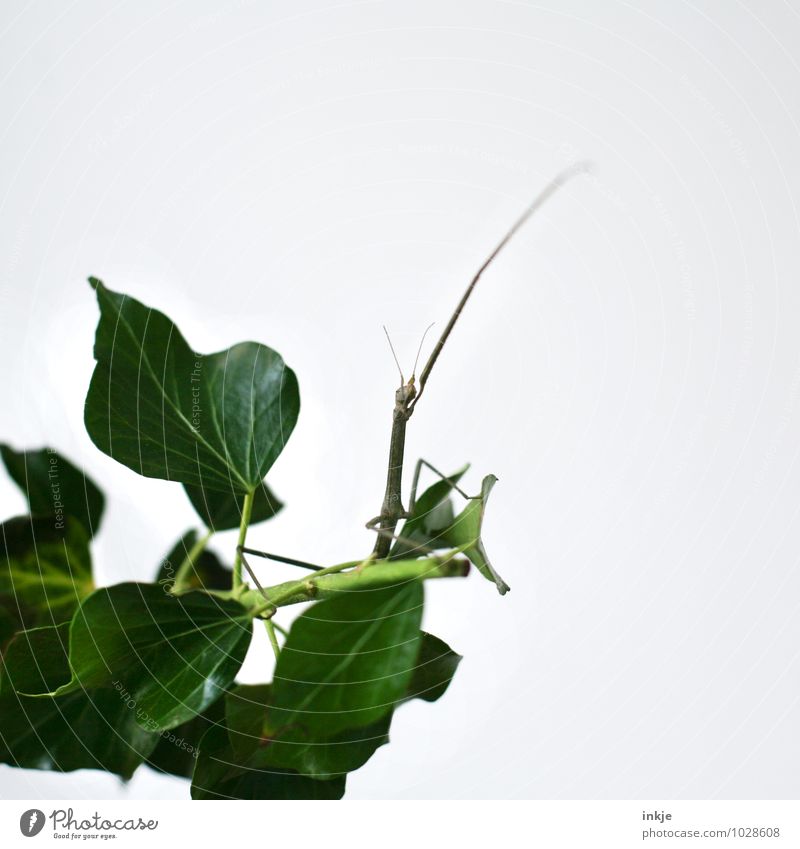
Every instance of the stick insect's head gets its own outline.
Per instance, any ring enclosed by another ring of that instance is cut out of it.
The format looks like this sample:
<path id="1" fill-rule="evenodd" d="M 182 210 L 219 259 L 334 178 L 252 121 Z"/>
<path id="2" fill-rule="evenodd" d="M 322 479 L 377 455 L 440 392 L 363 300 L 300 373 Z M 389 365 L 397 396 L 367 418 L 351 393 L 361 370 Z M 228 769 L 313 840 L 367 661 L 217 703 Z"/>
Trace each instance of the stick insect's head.
<path id="1" fill-rule="evenodd" d="M 408 404 L 417 396 L 417 390 L 415 384 L 415 377 L 413 374 L 408 382 L 402 383 L 395 393 L 395 402 L 397 407 L 407 408 Z"/>
<path id="2" fill-rule="evenodd" d="M 433 324 L 431 324 L 425 331 L 419 346 L 414 364 L 414 368 L 410 379 L 406 382 L 386 327 L 383 328 L 400 375 L 400 385 L 395 394 L 395 404 L 397 409 L 401 409 L 410 413 L 409 406 L 418 393 L 415 376 L 421 350 L 426 336 Z"/>

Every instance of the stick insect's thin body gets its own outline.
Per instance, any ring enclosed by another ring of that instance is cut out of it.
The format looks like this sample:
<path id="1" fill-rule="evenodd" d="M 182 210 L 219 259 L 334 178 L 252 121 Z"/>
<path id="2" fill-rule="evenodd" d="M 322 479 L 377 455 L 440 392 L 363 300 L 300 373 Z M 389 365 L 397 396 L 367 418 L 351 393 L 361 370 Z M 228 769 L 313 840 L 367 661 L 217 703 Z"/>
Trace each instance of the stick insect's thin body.
<path id="1" fill-rule="evenodd" d="M 376 530 L 378 534 L 372 556 L 376 559 L 383 559 L 388 556 L 398 522 L 410 514 L 402 507 L 402 481 L 405 438 L 407 424 L 423 392 L 430 374 L 440 353 L 482 274 L 529 217 L 536 211 L 574 174 L 586 168 L 582 166 L 564 172 L 551 181 L 514 224 L 480 267 L 468 285 L 435 346 L 420 376 L 419 391 L 416 387 L 414 373 L 406 384 L 403 380 L 401 371 L 401 386 L 396 392 L 390 446 L 386 488 L 380 514 L 367 523 L 367 528 Z M 408 510 L 413 513 L 415 492 Z M 419 472 L 418 464 L 415 480 Z"/>
<path id="2" fill-rule="evenodd" d="M 397 523 L 408 515 L 402 504 L 402 482 L 406 427 L 412 411 L 410 404 L 416 394 L 413 375 L 411 380 L 403 385 L 396 391 L 390 445 L 386 487 L 380 515 L 367 523 L 367 527 L 378 531 L 373 557 L 377 559 L 383 559 L 388 556 Z"/>
<path id="3" fill-rule="evenodd" d="M 398 522 L 413 513 L 417 481 L 422 464 L 426 465 L 441 476 L 427 461 L 418 461 L 408 512 L 402 505 L 402 481 L 406 432 L 407 424 L 423 392 L 431 372 L 448 338 L 482 274 L 519 229 L 557 190 L 573 176 L 586 170 L 586 166 L 582 164 L 565 171 L 552 180 L 513 225 L 480 267 L 470 282 L 456 307 L 420 375 L 418 389 L 414 373 L 407 383 L 401 374 L 401 383 L 395 394 L 386 487 L 380 514 L 367 523 L 366 527 L 377 532 L 377 539 L 370 559 L 379 560 L 388 557 Z M 245 548 L 246 552 L 312 569 L 320 568 L 308 563 Z M 252 575 L 252 570 L 242 557 L 245 566 Z M 453 484 L 463 496 L 465 494 Z"/>

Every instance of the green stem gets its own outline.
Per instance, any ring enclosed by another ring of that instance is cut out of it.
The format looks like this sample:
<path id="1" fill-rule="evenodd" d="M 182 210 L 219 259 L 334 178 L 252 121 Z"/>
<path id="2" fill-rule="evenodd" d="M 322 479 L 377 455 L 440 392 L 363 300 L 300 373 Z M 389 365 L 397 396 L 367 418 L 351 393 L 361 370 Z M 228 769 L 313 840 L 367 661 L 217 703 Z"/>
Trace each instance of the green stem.
<path id="1" fill-rule="evenodd" d="M 246 494 L 243 501 L 237 548 L 233 566 L 233 574 L 232 585 L 234 590 L 237 590 L 243 586 L 242 571 L 242 562 L 241 549 L 244 545 L 252 511 L 254 496 L 254 491 Z"/>
<path id="2" fill-rule="evenodd" d="M 187 588 L 188 579 L 194 567 L 195 562 L 197 558 L 205 549 L 214 532 L 213 530 L 209 530 L 206 534 L 195 543 L 189 551 L 176 572 L 171 592 L 174 593 L 179 593 Z"/>
<path id="3" fill-rule="evenodd" d="M 263 621 L 264 622 L 276 660 L 280 657 L 280 648 L 277 639 L 274 625 L 270 618 Z"/>
<path id="4" fill-rule="evenodd" d="M 253 611 L 254 615 L 265 614 L 270 619 L 278 607 L 341 595 L 341 593 L 403 584 L 409 581 L 467 576 L 469 569 L 469 561 L 456 556 L 462 552 L 458 548 L 447 555 L 419 560 L 380 561 L 376 564 L 368 561 L 364 563 L 350 562 L 326 568 L 305 579 L 286 582 L 265 589 L 264 594 L 252 588 L 240 594 L 239 601 Z"/>

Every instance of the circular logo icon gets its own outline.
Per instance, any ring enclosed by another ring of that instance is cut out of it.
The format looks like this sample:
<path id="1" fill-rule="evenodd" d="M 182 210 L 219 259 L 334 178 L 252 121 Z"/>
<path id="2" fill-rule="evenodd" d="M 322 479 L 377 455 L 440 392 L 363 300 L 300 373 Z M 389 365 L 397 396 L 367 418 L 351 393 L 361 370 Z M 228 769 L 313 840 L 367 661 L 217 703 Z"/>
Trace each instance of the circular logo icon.
<path id="1" fill-rule="evenodd" d="M 44 827 L 45 821 L 45 815 L 40 809 L 31 809 L 24 812 L 20 818 L 20 829 L 22 834 L 28 837 L 32 837 L 38 835 Z"/>

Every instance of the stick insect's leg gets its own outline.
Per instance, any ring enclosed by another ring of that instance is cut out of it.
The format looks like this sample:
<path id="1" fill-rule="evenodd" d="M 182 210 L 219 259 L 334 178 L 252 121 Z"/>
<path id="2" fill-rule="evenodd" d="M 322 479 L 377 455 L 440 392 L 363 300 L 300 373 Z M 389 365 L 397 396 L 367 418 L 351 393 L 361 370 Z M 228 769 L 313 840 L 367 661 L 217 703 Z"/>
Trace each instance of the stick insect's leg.
<path id="1" fill-rule="evenodd" d="M 268 604 L 268 607 L 264 610 L 271 610 L 270 616 L 274 615 L 277 609 L 270 601 L 264 588 L 260 583 L 256 575 L 244 556 L 244 552 L 250 550 L 238 545 L 237 548 L 242 564 L 245 568 L 253 581 L 256 587 Z"/>
<path id="2" fill-rule="evenodd" d="M 250 550 L 242 547 L 243 546 L 236 546 L 241 559 L 242 564 L 245 568 L 259 591 L 267 599 L 266 593 L 264 589 L 244 555 L 244 552 L 250 552 Z"/>
<path id="3" fill-rule="evenodd" d="M 379 526 L 385 517 L 378 515 L 369 520 L 364 526 L 369 530 L 374 531 L 380 535 L 384 533 Z M 356 571 L 358 572 L 362 571 L 365 566 L 375 561 L 375 552 L 373 551 L 356 567 Z"/>
<path id="4" fill-rule="evenodd" d="M 367 528 L 374 531 L 379 535 L 386 537 L 393 541 L 398 541 L 406 544 L 412 547 L 412 551 L 427 554 L 433 554 L 436 550 L 422 543 L 404 536 L 393 533 L 387 529 L 379 528 L 369 522 Z"/>
<path id="5" fill-rule="evenodd" d="M 318 571 L 324 567 L 318 565 L 303 561 L 267 552 L 239 546 L 237 549 L 242 556 L 242 561 L 246 566 L 246 562 L 243 555 L 248 554 L 261 557 L 279 562 L 304 568 L 314 571 Z"/>
<path id="6" fill-rule="evenodd" d="M 409 513 L 413 513 L 416 502 L 416 497 L 419 478 L 423 464 L 443 480 L 449 483 L 451 487 L 467 500 L 473 500 L 481 496 L 469 496 L 454 482 L 442 473 L 430 463 L 424 459 L 420 458 L 416 464 L 413 478 L 410 498 Z"/>

